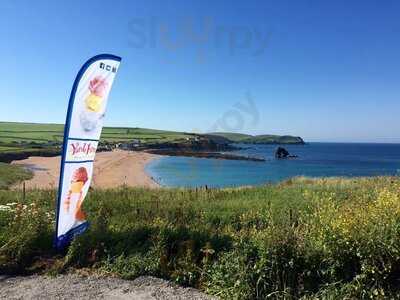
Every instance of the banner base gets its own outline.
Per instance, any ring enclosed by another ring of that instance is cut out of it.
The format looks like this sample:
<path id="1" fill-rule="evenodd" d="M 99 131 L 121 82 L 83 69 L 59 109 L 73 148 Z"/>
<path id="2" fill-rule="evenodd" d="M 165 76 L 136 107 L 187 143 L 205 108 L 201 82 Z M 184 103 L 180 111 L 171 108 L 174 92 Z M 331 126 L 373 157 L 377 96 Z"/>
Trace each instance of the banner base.
<path id="1" fill-rule="evenodd" d="M 75 236 L 81 234 L 85 231 L 86 231 L 89 226 L 89 222 L 85 221 L 85 222 L 76 227 L 72 228 L 71 230 L 64 234 L 56 238 L 54 242 L 54 246 L 57 250 L 61 250 L 67 247 Z"/>

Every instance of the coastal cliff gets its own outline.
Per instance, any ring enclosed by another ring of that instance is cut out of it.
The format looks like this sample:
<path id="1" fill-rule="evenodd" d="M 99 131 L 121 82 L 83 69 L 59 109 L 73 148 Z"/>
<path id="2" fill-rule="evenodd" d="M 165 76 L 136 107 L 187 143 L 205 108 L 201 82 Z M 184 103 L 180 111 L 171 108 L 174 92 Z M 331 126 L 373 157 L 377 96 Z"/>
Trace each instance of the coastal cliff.
<path id="1" fill-rule="evenodd" d="M 296 144 L 301 145 L 305 144 L 304 140 L 300 136 L 282 135 L 283 136 L 277 135 L 267 135 L 269 134 L 261 135 L 254 135 L 256 136 L 251 135 L 235 133 L 219 132 L 214 132 L 216 133 L 211 133 L 206 136 L 213 137 L 217 137 L 224 138 L 228 141 L 232 143 L 255 144 Z"/>

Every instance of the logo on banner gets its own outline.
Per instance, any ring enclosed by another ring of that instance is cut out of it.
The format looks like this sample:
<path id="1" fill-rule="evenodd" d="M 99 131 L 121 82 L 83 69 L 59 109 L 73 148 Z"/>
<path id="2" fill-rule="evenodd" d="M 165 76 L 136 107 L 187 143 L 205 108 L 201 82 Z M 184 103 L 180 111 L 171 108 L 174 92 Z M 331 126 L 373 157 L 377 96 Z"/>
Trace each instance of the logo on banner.
<path id="1" fill-rule="evenodd" d="M 93 160 L 97 149 L 97 142 L 85 141 L 86 142 L 78 141 L 74 141 L 69 143 L 68 148 L 68 160 L 72 161 L 77 160 Z"/>
<path id="2" fill-rule="evenodd" d="M 104 98 L 107 93 L 108 83 L 106 79 L 101 76 L 97 76 L 90 80 L 89 87 L 89 93 L 84 102 L 84 109 L 80 115 L 80 123 L 82 127 L 85 132 L 91 132 L 95 130 L 98 126 L 100 121 L 104 116 Z"/>
<path id="3" fill-rule="evenodd" d="M 115 66 L 108 65 L 104 63 L 101 62 L 100 64 L 100 68 L 107 71 L 112 71 L 110 72 L 116 73 L 117 69 Z"/>

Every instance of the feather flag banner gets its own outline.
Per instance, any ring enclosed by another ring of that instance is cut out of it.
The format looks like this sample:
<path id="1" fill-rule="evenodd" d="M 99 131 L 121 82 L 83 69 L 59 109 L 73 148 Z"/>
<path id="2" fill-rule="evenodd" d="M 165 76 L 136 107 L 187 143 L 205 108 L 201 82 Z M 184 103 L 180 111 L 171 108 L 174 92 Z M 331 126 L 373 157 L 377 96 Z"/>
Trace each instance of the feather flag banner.
<path id="1" fill-rule="evenodd" d="M 116 74 L 118 70 L 121 58 L 110 54 L 102 54 L 89 59 L 81 68 L 74 82 L 69 101 L 65 127 L 57 202 L 56 215 L 56 231 L 55 244 L 56 248 L 61 249 L 68 245 L 75 235 L 79 234 L 86 230 L 88 226 L 82 204 L 88 192 L 92 177 L 94 160 L 101 133 L 109 94 Z"/>

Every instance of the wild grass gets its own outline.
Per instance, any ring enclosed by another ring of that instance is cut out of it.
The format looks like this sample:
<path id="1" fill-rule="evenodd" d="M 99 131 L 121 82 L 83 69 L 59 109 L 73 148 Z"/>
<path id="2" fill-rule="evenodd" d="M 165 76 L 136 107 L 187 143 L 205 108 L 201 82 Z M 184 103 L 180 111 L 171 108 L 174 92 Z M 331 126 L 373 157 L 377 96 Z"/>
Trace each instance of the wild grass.
<path id="1" fill-rule="evenodd" d="M 3 163 L 0 162 L 0 190 L 9 188 L 12 185 L 22 181 L 25 180 L 32 178 L 33 174 L 29 171 L 25 169 L 20 166 Z"/>
<path id="2" fill-rule="evenodd" d="M 75 239 L 65 253 L 56 253 L 52 248 L 52 237 L 54 229 L 54 207 L 55 191 L 39 190 L 28 192 L 24 198 L 19 191 L 0 191 L 0 272 L 16 273 L 43 272 L 57 273 L 83 268 L 96 272 L 131 279 L 141 275 L 153 275 L 169 279 L 183 285 L 193 286 L 224 299 L 378 299 L 399 297 L 400 261 L 400 179 L 396 177 L 348 179 L 339 178 L 314 180 L 306 178 L 292 179 L 280 184 L 251 188 L 225 189 L 165 189 L 155 190 L 123 188 L 111 190 L 92 190 L 85 201 L 85 207 L 91 226 L 87 232 Z"/>

